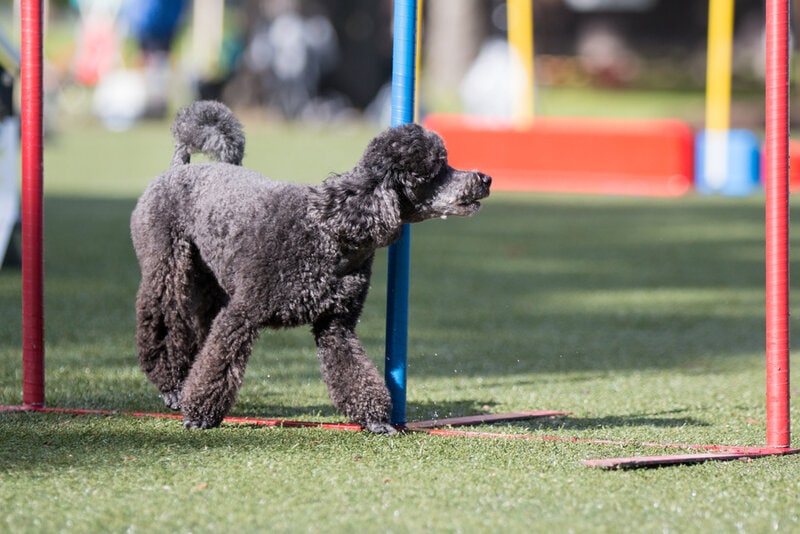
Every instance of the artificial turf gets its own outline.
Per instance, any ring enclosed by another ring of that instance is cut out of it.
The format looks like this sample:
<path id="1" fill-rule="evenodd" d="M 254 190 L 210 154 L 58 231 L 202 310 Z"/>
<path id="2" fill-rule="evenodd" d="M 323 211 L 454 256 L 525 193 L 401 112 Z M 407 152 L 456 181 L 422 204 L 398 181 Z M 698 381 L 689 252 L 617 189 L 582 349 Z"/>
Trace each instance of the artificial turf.
<path id="1" fill-rule="evenodd" d="M 413 228 L 409 387 L 409 420 L 537 409 L 568 410 L 570 416 L 490 427 L 495 432 L 611 440 L 762 445 L 765 439 L 763 197 L 654 199 L 497 193 L 475 218 L 425 222 Z M 490 530 L 513 532 L 786 532 L 800 529 L 800 457 L 787 457 L 632 472 L 607 472 L 583 467 L 580 459 L 666 452 L 638 446 L 404 435 L 394 438 L 310 429 L 267 429 L 232 425 L 206 432 L 183 431 L 177 421 L 22 413 L 0 415 L 0 531 L 19 532 L 484 532 Z M 50 406 L 155 411 L 163 408 L 135 362 L 133 302 L 139 275 L 128 236 L 128 216 L 146 180 L 169 164 L 170 148 L 167 125 L 155 125 L 116 135 L 89 128 L 51 140 L 46 161 L 46 307 L 47 401 Z M 308 328 L 264 332 L 255 349 L 234 415 L 342 421 L 325 396 Z M 353 163 L 373 131 L 363 127 L 313 130 L 251 124 L 246 164 L 278 178 L 316 181 Z M 0 405 L 20 402 L 20 274 L 3 269 L 0 282 Z M 369 353 L 380 366 L 383 352 L 385 252 L 377 256 L 373 286 L 359 329 Z"/>

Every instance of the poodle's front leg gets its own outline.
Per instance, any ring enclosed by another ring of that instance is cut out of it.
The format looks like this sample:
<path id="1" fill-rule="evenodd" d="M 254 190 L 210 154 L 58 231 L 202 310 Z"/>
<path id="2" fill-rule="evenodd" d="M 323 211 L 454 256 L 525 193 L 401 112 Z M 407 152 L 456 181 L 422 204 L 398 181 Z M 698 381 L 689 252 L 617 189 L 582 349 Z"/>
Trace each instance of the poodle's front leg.
<path id="1" fill-rule="evenodd" d="M 221 310 L 213 322 L 208 336 L 190 371 L 183 388 L 182 409 L 184 417 L 182 422 L 186 428 L 195 428 L 206 429 L 218 426 L 236 400 L 253 344 L 258 332 L 257 325 L 250 320 L 247 311 L 230 305 Z"/>
<path id="2" fill-rule="evenodd" d="M 385 383 L 375 366 L 369 359 L 352 326 L 335 320 L 330 319 L 317 322 L 313 329 L 316 341 L 322 372 L 331 400 L 336 408 L 369 431 L 376 433 L 394 434 L 396 431 L 389 421 L 391 410 L 391 398 Z"/>

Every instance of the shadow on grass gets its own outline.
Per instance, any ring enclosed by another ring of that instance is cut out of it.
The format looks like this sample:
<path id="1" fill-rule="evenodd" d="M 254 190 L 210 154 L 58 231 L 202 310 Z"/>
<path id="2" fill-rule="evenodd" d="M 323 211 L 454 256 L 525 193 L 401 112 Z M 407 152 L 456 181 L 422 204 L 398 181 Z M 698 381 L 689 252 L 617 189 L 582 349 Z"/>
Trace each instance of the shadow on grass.
<path id="1" fill-rule="evenodd" d="M 227 425 L 207 431 L 192 431 L 183 429 L 179 421 L 116 416 L 108 417 L 30 414 L 3 414 L 0 425 L 4 438 L 0 451 L 0 473 L 17 473 L 28 470 L 41 471 L 84 469 L 90 471 L 123 463 L 142 460 L 143 464 L 169 462 L 185 457 L 185 463 L 202 462 L 204 454 L 210 450 L 231 450 L 231 455 L 255 449 L 286 451 L 293 449 L 310 450 L 318 443 L 318 436 L 293 429 L 254 428 L 247 425 Z"/>
<path id="2" fill-rule="evenodd" d="M 318 434 L 285 428 L 280 429 L 244 424 L 226 424 L 219 428 L 205 431 L 193 431 L 182 429 L 180 421 L 120 416 L 79 416 L 23 413 L 19 414 L 1 414 L 0 429 L 4 437 L 0 452 L 0 473 L 20 473 L 28 471 L 95 470 L 99 468 L 118 467 L 120 463 L 137 462 L 141 465 L 162 465 L 165 461 L 191 464 L 205 462 L 209 451 L 224 451 L 229 462 L 252 450 L 274 451 L 276 456 L 314 454 L 321 441 Z M 581 419 L 542 419 L 512 424 L 512 433 L 553 433 L 606 428 L 657 427 L 674 428 L 689 426 L 704 427 L 707 423 L 684 417 L 663 417 L 659 414 L 642 414 L 629 416 Z M 362 432 L 355 438 L 342 436 L 334 441 L 387 439 L 402 440 L 403 436 L 390 438 Z M 462 411 L 464 406 L 460 404 L 447 407 L 456 413 Z M 307 406 L 302 411 L 324 411 L 323 407 Z M 352 436 L 352 432 L 338 432 Z"/>
<path id="3" fill-rule="evenodd" d="M 534 420 L 512 425 L 517 426 L 527 431 L 568 430 L 580 431 L 610 428 L 653 427 L 662 428 L 698 427 L 710 427 L 710 423 L 698 419 L 694 417 L 679 415 L 685 410 L 672 410 L 666 412 L 594 417 L 558 417 Z"/>

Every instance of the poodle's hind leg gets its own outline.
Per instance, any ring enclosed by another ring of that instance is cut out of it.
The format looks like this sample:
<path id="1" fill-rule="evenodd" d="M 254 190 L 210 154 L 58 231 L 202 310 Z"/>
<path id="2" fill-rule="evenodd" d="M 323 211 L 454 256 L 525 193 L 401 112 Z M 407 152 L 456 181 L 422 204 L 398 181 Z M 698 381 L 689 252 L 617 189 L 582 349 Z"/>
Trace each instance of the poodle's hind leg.
<path id="1" fill-rule="evenodd" d="M 337 409 L 369 431 L 376 433 L 394 434 L 397 430 L 390 424 L 391 400 L 389 392 L 377 369 L 368 357 L 352 326 L 332 320 L 324 320 L 314 325 L 314 331 L 322 373 L 332 402 Z"/>
<path id="2" fill-rule="evenodd" d="M 246 306 L 239 307 L 230 304 L 221 310 L 214 320 L 207 338 L 184 384 L 182 401 L 183 423 L 185 428 L 206 429 L 218 426 L 235 402 L 243 380 L 245 370 L 254 341 L 258 333 L 258 325 L 251 320 Z"/>
<path id="3" fill-rule="evenodd" d="M 166 288 L 167 281 L 170 277 L 168 267 L 150 272 L 143 272 L 136 301 L 138 361 L 141 369 L 160 392 L 166 405 L 175 410 L 180 404 L 180 385 L 182 381 L 180 374 L 171 358 L 167 348 L 168 329 L 166 316 L 169 305 Z"/>
<path id="4" fill-rule="evenodd" d="M 185 241 L 179 241 L 153 272 L 143 272 L 142 281 L 137 299 L 137 337 L 140 366 L 159 391 L 166 406 L 177 411 L 181 406 L 183 383 L 198 351 L 205 339 L 212 320 L 224 301 L 224 295 L 213 277 L 201 263 L 192 245 Z"/>

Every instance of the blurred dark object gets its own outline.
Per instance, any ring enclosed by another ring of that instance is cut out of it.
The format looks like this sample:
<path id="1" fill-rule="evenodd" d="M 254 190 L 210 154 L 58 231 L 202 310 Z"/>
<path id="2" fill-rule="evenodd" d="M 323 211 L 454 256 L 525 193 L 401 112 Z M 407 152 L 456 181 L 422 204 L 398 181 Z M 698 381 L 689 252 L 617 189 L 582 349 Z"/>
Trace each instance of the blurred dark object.
<path id="1" fill-rule="evenodd" d="M 354 107 L 360 110 L 365 109 L 375 98 L 382 86 L 391 80 L 392 64 L 392 1 L 350 0 L 336 2 L 339 6 L 335 9 L 322 2 L 329 12 L 329 16 L 338 36 L 340 60 L 334 69 L 321 79 L 321 91 L 325 93 L 334 92 L 346 95 Z"/>
<path id="2" fill-rule="evenodd" d="M 20 269 L 22 264 L 21 245 L 21 222 L 17 221 L 14 225 L 9 240 L 7 247 L 0 262 L 0 269 Z"/>
<path id="3" fill-rule="evenodd" d="M 247 4 L 244 52 L 239 67 L 223 92 L 223 99 L 234 105 L 265 105 L 290 118 L 308 117 L 328 119 L 347 114 L 352 110 L 363 110 L 374 100 L 380 89 L 391 78 L 391 2 L 368 0 L 340 0 L 336 2 L 273 0 Z"/>
<path id="4" fill-rule="evenodd" d="M 7 117 L 15 115 L 13 105 L 13 93 L 15 76 L 19 74 L 20 60 L 19 54 L 0 28 L 0 122 Z"/>
<path id="5" fill-rule="evenodd" d="M 6 118 L 14 115 L 13 100 L 14 78 L 11 73 L 6 70 L 4 66 L 0 65 L 0 122 Z"/>
<path id="6" fill-rule="evenodd" d="M 628 11 L 646 11 L 652 8 L 656 4 L 658 0 L 564 0 L 566 5 L 571 9 L 582 12 L 603 11 L 619 11 L 623 12 Z"/>
<path id="7" fill-rule="evenodd" d="M 13 100 L 15 76 L 19 73 L 20 60 L 19 55 L 0 29 L 0 268 L 21 268 L 19 203 L 16 188 L 17 129 L 7 119 L 16 115 L 14 109 Z"/>

